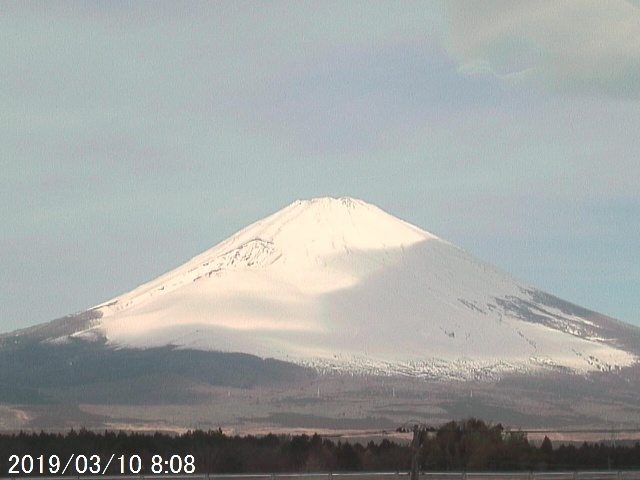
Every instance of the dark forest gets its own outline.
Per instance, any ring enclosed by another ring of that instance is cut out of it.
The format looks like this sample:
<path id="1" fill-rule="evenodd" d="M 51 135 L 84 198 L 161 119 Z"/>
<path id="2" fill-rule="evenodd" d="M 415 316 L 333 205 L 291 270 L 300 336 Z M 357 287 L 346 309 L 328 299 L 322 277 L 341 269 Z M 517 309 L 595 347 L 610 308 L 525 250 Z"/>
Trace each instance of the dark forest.
<path id="1" fill-rule="evenodd" d="M 372 441 L 364 444 L 306 435 L 226 436 L 221 430 L 203 431 L 190 431 L 181 435 L 103 432 L 99 433 L 82 429 L 64 434 L 48 433 L 22 433 L 0 435 L 0 471 L 2 476 L 47 475 L 61 475 L 66 464 L 65 475 L 98 473 L 115 474 L 189 473 L 321 472 L 338 471 L 408 471 L 417 448 L 417 457 L 422 471 L 524 471 L 609 469 L 620 470 L 640 468 L 640 443 L 620 445 L 593 443 L 555 445 L 547 438 L 539 445 L 532 444 L 523 432 L 506 430 L 499 424 L 494 426 L 472 418 L 450 422 L 437 428 L 422 429 L 414 446 L 385 439 L 377 443 Z"/>

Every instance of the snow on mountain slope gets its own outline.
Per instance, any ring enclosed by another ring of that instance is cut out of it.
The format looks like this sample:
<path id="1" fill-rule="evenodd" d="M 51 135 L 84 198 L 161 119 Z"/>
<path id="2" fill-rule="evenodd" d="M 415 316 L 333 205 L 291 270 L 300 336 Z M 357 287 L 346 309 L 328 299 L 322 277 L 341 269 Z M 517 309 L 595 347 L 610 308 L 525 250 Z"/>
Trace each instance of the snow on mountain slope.
<path id="1" fill-rule="evenodd" d="M 618 345 L 609 330 L 549 299 L 553 298 L 476 259 L 456 247 L 361 200 L 344 197 L 299 201 L 249 226 L 181 266 L 125 294 L 90 309 L 99 318 L 72 335 L 83 339 L 104 335 L 113 346 L 146 347 L 171 344 L 196 349 L 235 351 L 294 361 L 324 369 L 366 372 L 381 372 L 434 377 L 467 378 L 543 368 L 569 369 L 579 371 L 615 369 L 635 363 L 635 356 Z"/>
<path id="2" fill-rule="evenodd" d="M 247 227 L 221 243 L 197 256 L 178 268 L 122 296 L 98 306 L 104 316 L 147 302 L 154 296 L 165 294 L 204 277 L 218 276 L 239 270 L 256 270 L 277 264 L 276 268 L 291 277 L 305 291 L 321 291 L 347 285 L 355 281 L 352 275 L 342 269 L 350 263 L 334 257 L 342 253 L 349 254 L 353 250 L 389 251 L 427 239 L 436 237 L 409 224 L 398 220 L 374 206 L 358 200 L 349 198 L 334 199 L 322 198 L 306 201 L 297 201 L 276 213 Z M 302 281 L 309 278 L 306 272 L 300 272 L 301 268 L 314 270 L 319 278 L 314 278 L 315 282 Z M 379 262 L 385 262 L 386 255 L 382 255 Z"/>

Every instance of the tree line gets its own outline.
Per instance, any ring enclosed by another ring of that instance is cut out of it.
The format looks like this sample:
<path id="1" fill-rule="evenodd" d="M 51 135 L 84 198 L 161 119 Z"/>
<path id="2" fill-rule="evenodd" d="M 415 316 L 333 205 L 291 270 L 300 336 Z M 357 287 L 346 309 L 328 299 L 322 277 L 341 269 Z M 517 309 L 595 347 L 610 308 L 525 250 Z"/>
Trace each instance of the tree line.
<path id="1" fill-rule="evenodd" d="M 531 443 L 524 432 L 505 430 L 500 424 L 493 425 L 471 418 L 460 421 L 451 421 L 437 428 L 419 430 L 419 442 L 412 445 L 384 439 L 378 442 L 371 441 L 364 444 L 306 435 L 229 436 L 218 430 L 205 431 L 197 430 L 178 435 L 160 433 L 148 434 L 105 431 L 101 433 L 82 429 L 65 433 L 22 433 L 0 435 L 0 476 L 7 476 L 11 468 L 25 476 L 31 466 L 30 475 L 41 475 L 54 472 L 48 470 L 59 461 L 58 476 L 68 460 L 71 467 L 65 474 L 76 475 L 74 461 L 80 461 L 78 468 L 90 468 L 97 458 L 104 467 L 111 456 L 113 461 L 105 473 L 115 475 L 125 473 L 147 474 L 158 473 L 157 468 L 172 469 L 174 473 L 192 473 L 184 468 L 188 463 L 195 473 L 255 473 L 353 471 L 408 471 L 415 457 L 423 471 L 516 471 L 610 469 L 619 470 L 640 468 L 640 442 L 633 445 L 607 445 L 603 443 L 563 444 L 555 447 L 547 437 L 540 445 Z"/>

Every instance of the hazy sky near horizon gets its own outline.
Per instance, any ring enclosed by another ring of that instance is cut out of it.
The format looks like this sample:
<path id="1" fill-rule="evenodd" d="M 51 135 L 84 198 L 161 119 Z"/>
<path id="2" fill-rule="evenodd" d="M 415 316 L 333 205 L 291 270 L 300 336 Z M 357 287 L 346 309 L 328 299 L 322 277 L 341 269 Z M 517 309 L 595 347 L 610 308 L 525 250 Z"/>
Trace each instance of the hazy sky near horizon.
<path id="1" fill-rule="evenodd" d="M 308 1 L 128 2 L 115 0 L 78 2 L 3 2 L 0 11 L 0 284 L 0 332 L 40 323 L 93 306 L 168 271 L 245 226 L 301 198 L 350 195 L 368 201 L 455 244 L 543 290 L 602 313 L 640 326 L 640 4 L 637 0 L 495 1 Z"/>

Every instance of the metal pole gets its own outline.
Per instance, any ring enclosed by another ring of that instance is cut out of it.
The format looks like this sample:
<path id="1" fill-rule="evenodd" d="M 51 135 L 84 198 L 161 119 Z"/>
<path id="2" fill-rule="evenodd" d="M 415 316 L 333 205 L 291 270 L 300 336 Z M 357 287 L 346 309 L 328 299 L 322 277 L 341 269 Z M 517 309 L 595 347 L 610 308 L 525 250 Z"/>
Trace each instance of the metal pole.
<path id="1" fill-rule="evenodd" d="M 413 427 L 413 438 L 411 446 L 413 451 L 411 467 L 411 480 L 419 480 L 419 461 L 420 443 L 420 439 L 421 433 L 419 428 L 417 424 Z"/>

